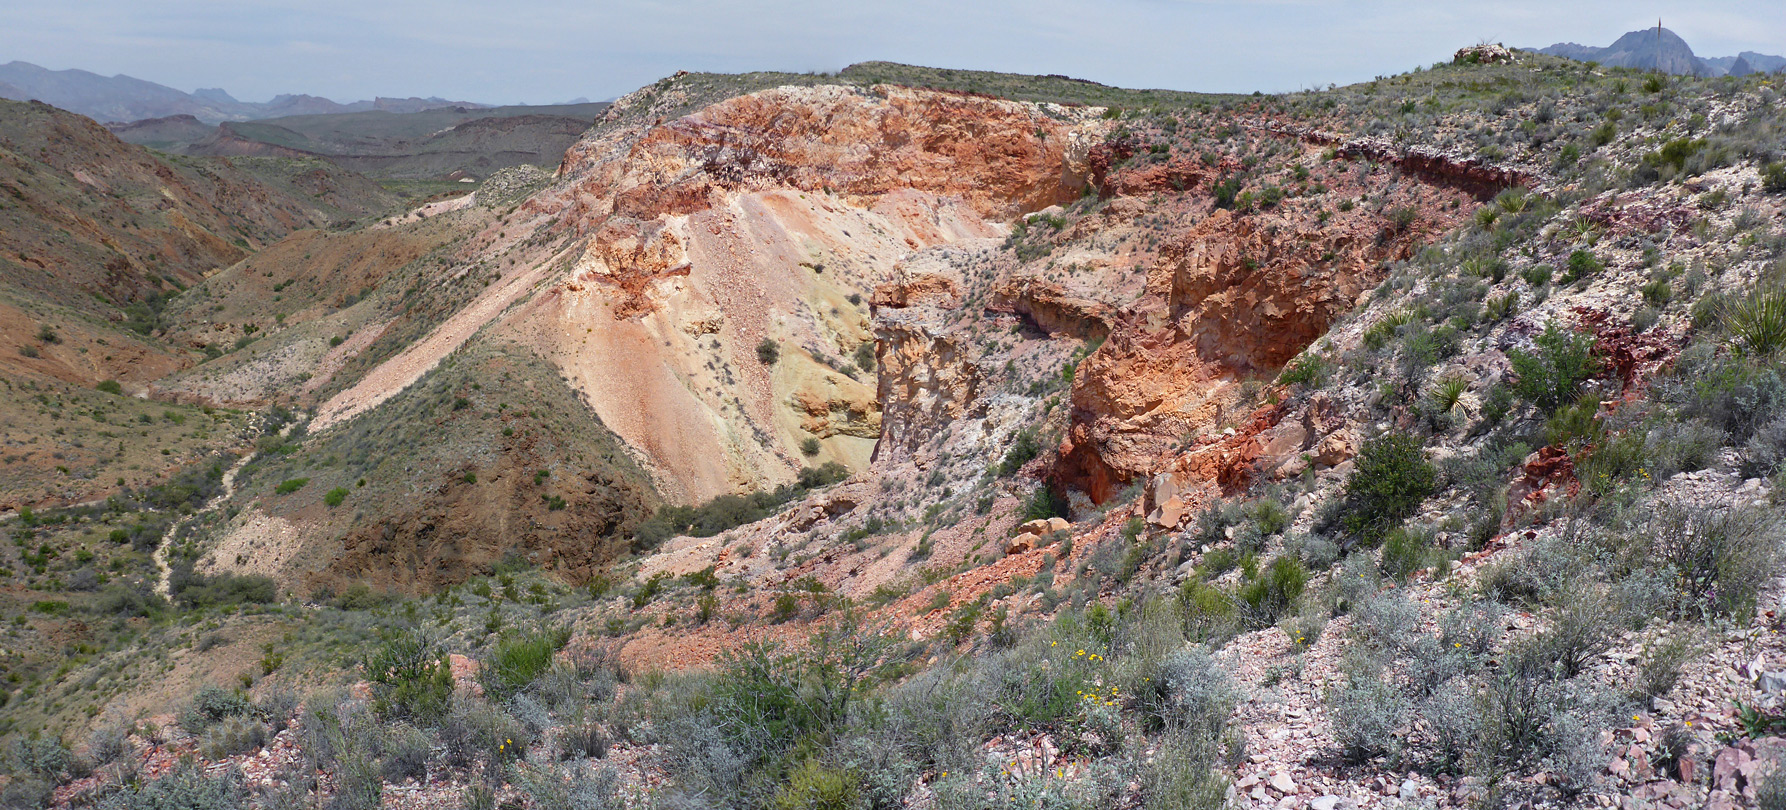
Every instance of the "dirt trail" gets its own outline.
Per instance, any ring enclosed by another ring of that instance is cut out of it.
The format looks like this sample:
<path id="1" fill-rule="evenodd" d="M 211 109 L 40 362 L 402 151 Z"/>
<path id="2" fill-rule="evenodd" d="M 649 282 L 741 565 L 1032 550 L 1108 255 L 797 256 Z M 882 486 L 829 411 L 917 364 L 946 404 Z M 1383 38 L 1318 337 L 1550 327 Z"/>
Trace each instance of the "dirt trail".
<path id="1" fill-rule="evenodd" d="M 256 451 L 251 451 L 240 459 L 225 472 L 221 480 L 223 490 L 204 504 L 200 509 L 170 525 L 151 556 L 158 572 L 155 593 L 165 598 L 170 598 L 170 579 L 171 569 L 166 560 L 166 554 L 172 540 L 182 528 L 198 518 L 213 511 L 234 495 L 235 481 L 239 473 L 245 466 L 260 454 Z M 296 422 L 284 425 L 279 434 L 283 438 L 289 435 Z"/>
<path id="2" fill-rule="evenodd" d="M 311 432 L 318 433 L 375 407 L 414 383 L 483 327 L 531 291 L 547 276 L 559 257 L 555 255 L 537 263 L 528 270 L 508 276 L 484 292 L 468 306 L 449 318 L 428 335 L 372 370 L 352 386 L 338 393 L 320 406 L 310 428 Z"/>

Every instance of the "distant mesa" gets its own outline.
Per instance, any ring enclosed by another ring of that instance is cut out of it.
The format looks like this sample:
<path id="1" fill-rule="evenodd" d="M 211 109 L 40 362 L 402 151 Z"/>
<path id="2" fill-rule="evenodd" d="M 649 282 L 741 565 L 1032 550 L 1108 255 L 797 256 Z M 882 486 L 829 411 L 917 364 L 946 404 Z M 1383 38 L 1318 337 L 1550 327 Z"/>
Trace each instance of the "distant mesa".
<path id="1" fill-rule="evenodd" d="M 0 66 L 0 97 L 21 101 L 36 100 L 101 121 L 130 122 L 187 115 L 208 124 L 306 114 L 327 114 L 379 110 L 400 113 L 442 108 L 482 109 L 487 105 L 439 98 L 379 98 L 342 104 L 323 97 L 304 94 L 282 94 L 265 103 L 239 101 L 221 88 L 204 88 L 188 93 L 152 82 L 123 75 L 107 77 L 79 69 L 51 70 L 28 62 L 16 61 Z"/>
<path id="2" fill-rule="evenodd" d="M 1786 70 L 1786 57 L 1744 51 L 1736 56 L 1705 58 L 1698 57 L 1684 39 L 1666 28 L 1649 28 L 1624 34 L 1608 47 L 1599 47 L 1570 43 L 1559 43 L 1538 50 L 1542 53 L 1583 61 L 1591 61 L 1610 67 L 1621 67 L 1660 71 L 1668 74 L 1713 77 L 1728 75 L 1737 76 Z"/>

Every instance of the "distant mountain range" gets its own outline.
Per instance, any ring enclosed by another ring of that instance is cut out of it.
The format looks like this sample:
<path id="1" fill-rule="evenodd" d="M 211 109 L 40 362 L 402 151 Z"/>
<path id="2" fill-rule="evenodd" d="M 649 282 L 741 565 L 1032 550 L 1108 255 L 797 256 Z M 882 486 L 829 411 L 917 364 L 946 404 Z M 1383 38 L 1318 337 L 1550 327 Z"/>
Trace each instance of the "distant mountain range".
<path id="1" fill-rule="evenodd" d="M 380 98 L 343 104 L 319 96 L 282 94 L 265 103 L 239 101 L 220 88 L 205 88 L 189 93 L 155 83 L 123 75 L 107 77 L 79 69 L 51 70 L 28 62 L 14 61 L 0 66 L 0 98 L 40 101 L 103 122 L 128 122 L 183 115 L 211 124 L 295 115 L 327 114 L 379 110 L 404 113 L 443 108 L 481 109 L 487 105 L 437 98 Z"/>
<path id="2" fill-rule="evenodd" d="M 1659 70 L 1668 74 L 1705 76 L 1742 75 L 1777 72 L 1786 69 L 1786 57 L 1745 51 L 1736 56 L 1705 58 L 1697 57 L 1685 40 L 1666 28 L 1632 31 L 1622 36 L 1607 48 L 1568 43 L 1560 43 L 1536 50 L 1543 53 L 1583 61 L 1593 61 L 1607 66 Z"/>

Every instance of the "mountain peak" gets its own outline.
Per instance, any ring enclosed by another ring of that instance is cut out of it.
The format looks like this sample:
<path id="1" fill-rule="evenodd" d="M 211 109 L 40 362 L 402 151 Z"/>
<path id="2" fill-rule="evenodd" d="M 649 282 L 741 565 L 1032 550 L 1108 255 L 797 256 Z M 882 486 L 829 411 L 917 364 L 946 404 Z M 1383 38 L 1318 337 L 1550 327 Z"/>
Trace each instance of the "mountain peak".
<path id="1" fill-rule="evenodd" d="M 1627 32 L 1607 47 L 1598 47 L 1566 42 L 1539 49 L 1543 53 L 1584 61 L 1593 61 L 1608 66 L 1660 71 L 1668 74 L 1705 76 L 1744 75 L 1734 70 L 1740 61 L 1748 72 L 1766 72 L 1786 65 L 1786 59 L 1746 51 L 1740 56 L 1705 59 L 1696 55 L 1689 44 L 1676 33 L 1664 27 L 1656 27 Z"/>

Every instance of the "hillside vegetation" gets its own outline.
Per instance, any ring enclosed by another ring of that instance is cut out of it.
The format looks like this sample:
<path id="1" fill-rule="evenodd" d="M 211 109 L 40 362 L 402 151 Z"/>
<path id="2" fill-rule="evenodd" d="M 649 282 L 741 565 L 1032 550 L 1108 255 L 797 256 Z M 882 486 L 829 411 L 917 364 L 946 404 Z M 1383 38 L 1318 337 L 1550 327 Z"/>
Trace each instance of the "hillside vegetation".
<path id="1" fill-rule="evenodd" d="M 1322 91 L 1247 97 L 1125 90 L 1074 80 L 864 63 L 833 76 L 677 74 L 616 101 L 565 154 L 558 175 L 502 174 L 498 195 L 445 198 L 338 233 L 297 234 L 175 294 L 146 338 L 216 355 L 159 383 L 192 406 L 16 386 L 31 431 L 71 429 L 103 451 L 68 470 L 107 476 L 143 463 L 118 433 L 164 442 L 177 474 L 128 477 L 107 501 L 16 511 L 0 559 L 8 802 L 16 806 L 730 808 L 1779 806 L 1786 791 L 1781 488 L 1786 476 L 1786 114 L 1770 77 L 1673 78 L 1479 46 L 1431 68 Z"/>

